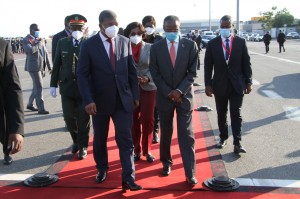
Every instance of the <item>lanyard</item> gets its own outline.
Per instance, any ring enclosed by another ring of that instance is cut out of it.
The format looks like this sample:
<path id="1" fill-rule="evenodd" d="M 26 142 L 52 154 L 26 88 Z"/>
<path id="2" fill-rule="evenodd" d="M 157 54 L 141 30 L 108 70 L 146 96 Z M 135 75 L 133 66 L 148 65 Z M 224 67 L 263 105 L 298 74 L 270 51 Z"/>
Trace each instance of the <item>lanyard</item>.
<path id="1" fill-rule="evenodd" d="M 231 55 L 232 49 L 232 45 L 234 38 L 234 36 L 231 36 L 230 47 L 230 51 L 228 51 L 228 50 L 224 44 L 223 39 L 222 42 L 222 46 L 225 51 L 229 54 L 228 59 L 228 61 Z"/>

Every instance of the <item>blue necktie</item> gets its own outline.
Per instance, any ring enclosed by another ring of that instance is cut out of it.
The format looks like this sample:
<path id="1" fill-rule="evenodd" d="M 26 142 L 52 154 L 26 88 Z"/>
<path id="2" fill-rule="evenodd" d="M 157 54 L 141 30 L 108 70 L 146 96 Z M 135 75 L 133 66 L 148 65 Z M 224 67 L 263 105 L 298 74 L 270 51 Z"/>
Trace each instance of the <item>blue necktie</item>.
<path id="1" fill-rule="evenodd" d="M 226 48 L 225 59 L 228 60 L 229 58 L 230 47 L 229 46 L 229 40 L 227 37 L 225 41 L 226 41 Z"/>

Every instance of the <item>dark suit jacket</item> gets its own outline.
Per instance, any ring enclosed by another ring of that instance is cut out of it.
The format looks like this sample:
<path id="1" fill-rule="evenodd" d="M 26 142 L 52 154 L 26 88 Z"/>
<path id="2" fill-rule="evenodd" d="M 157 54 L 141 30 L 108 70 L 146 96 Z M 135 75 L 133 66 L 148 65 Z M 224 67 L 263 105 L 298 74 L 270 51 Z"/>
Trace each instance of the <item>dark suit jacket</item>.
<path id="1" fill-rule="evenodd" d="M 196 76 L 196 68 L 198 61 L 198 49 L 195 42 L 184 38 L 180 38 L 179 41 L 177 52 L 175 67 L 173 68 L 170 56 L 166 39 L 163 39 L 155 43 L 151 46 L 150 55 L 150 70 L 153 80 L 157 87 L 156 104 L 157 109 L 163 111 L 170 111 L 174 106 L 174 102 L 169 100 L 168 95 L 172 90 L 179 89 L 183 94 L 183 103 L 179 104 L 183 109 L 188 110 L 193 110 L 193 96 L 192 85 L 194 81 L 194 77 Z"/>
<path id="2" fill-rule="evenodd" d="M 14 60 L 11 48 L 9 43 L 0 38 L 0 142 L 3 143 L 7 139 L 8 135 L 12 133 L 16 133 L 24 135 L 24 117 L 23 98 L 22 91 L 16 66 Z"/>
<path id="3" fill-rule="evenodd" d="M 56 51 L 58 41 L 63 38 L 68 37 L 68 35 L 65 30 L 64 28 L 64 30 L 54 35 L 52 39 L 52 62 L 54 62 Z"/>
<path id="4" fill-rule="evenodd" d="M 56 53 L 53 65 L 53 69 L 51 77 L 50 86 L 51 87 L 58 87 L 58 83 L 59 84 L 60 94 L 66 96 L 70 96 L 75 97 L 79 96 L 78 85 L 77 87 L 76 76 L 76 72 L 79 55 L 81 45 L 86 39 L 87 38 L 82 38 L 79 44 L 79 47 L 75 48 L 74 48 L 73 44 L 73 40 L 72 37 L 62 38 L 58 43 Z"/>
<path id="5" fill-rule="evenodd" d="M 285 34 L 282 32 L 278 34 L 277 38 L 277 42 L 282 43 L 284 43 L 286 39 L 285 38 Z"/>
<path id="6" fill-rule="evenodd" d="M 199 36 L 195 39 L 195 43 L 196 42 L 199 49 L 200 51 L 201 49 L 201 45 L 202 39 L 201 35 L 197 35 Z"/>
<path id="7" fill-rule="evenodd" d="M 222 40 L 220 36 L 218 36 L 210 41 L 207 46 L 205 55 L 204 64 L 204 70 L 205 86 L 212 86 L 215 95 L 225 95 L 228 84 L 228 79 L 229 79 L 237 93 L 243 95 L 246 88 L 246 84 L 252 83 L 252 71 L 251 67 L 250 58 L 246 44 L 246 40 L 235 35 L 232 45 L 232 50 L 230 58 L 228 64 L 226 63 L 223 50 L 222 44 Z"/>
<path id="8" fill-rule="evenodd" d="M 127 38 L 118 34 L 115 40 L 116 48 L 115 46 L 116 56 L 116 67 L 115 71 L 113 70 L 108 56 L 101 38 L 98 33 L 90 38 L 82 44 L 77 70 L 77 79 L 79 91 L 83 100 L 84 106 L 93 102 L 97 103 L 97 114 L 110 114 L 114 112 L 117 98 L 117 92 L 120 97 L 123 106 L 126 112 L 132 112 L 134 107 L 134 100 L 139 100 L 137 74 L 131 50 L 131 46 L 128 38 Z"/>

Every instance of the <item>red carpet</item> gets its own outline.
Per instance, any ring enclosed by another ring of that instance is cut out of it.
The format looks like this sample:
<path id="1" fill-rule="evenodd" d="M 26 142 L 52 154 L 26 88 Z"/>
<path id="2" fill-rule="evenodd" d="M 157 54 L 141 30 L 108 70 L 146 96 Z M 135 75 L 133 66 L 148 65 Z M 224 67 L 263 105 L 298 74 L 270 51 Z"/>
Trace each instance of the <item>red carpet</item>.
<path id="1" fill-rule="evenodd" d="M 197 162 L 196 171 L 196 176 L 199 182 L 196 186 L 192 187 L 188 186 L 186 182 L 177 140 L 177 132 L 175 128 L 174 131 L 172 145 L 173 164 L 170 176 L 164 178 L 161 174 L 162 165 L 159 160 L 159 144 L 153 144 L 152 153 L 156 158 L 155 163 L 148 163 L 144 158 L 136 163 L 136 182 L 143 186 L 144 190 L 133 192 L 128 191 L 123 193 L 121 189 L 121 167 L 119 159 L 119 153 L 114 138 L 114 128 L 111 123 L 108 142 L 109 158 L 109 168 L 107 180 L 103 183 L 99 184 L 95 183 L 95 176 L 97 173 L 92 153 L 92 148 L 90 145 L 87 159 L 79 162 L 75 156 L 70 161 L 66 160 L 70 155 L 68 151 L 58 162 L 48 169 L 48 173 L 58 173 L 59 181 L 51 186 L 43 188 L 31 188 L 23 186 L 19 183 L 5 187 L 5 182 L 0 184 L 0 199 L 28 198 L 32 199 L 39 198 L 46 199 L 51 198 L 60 199 L 73 198 L 71 199 L 84 198 L 109 198 L 113 199 L 126 198 L 162 198 L 166 199 L 171 198 L 190 198 L 213 199 L 217 198 L 232 199 L 239 198 L 246 199 L 250 198 L 265 199 L 300 198 L 300 190 L 296 189 L 283 190 L 274 188 L 265 188 L 241 187 L 235 192 L 213 192 L 204 187 L 202 183 L 208 178 L 210 178 L 214 175 L 227 174 L 220 155 L 219 150 L 214 147 L 215 142 L 206 112 L 193 112 L 193 124 L 196 140 L 196 146 L 195 144 Z M 195 96 L 198 105 L 202 105 L 200 94 Z M 173 126 L 176 127 L 176 121 Z M 89 144 L 92 145 L 92 140 Z"/>
<path id="2" fill-rule="evenodd" d="M 82 161 L 78 161 L 75 156 L 58 174 L 61 180 L 52 186 L 59 187 L 80 187 L 107 188 L 112 189 L 117 188 L 121 188 L 121 167 L 119 159 L 119 151 L 116 145 L 114 137 L 114 128 L 111 123 L 108 142 L 109 158 L 109 168 L 107 180 L 103 183 L 99 184 L 95 184 L 95 176 L 97 173 L 92 153 L 92 147 L 89 147 L 88 158 Z M 144 159 L 136 162 L 136 182 L 141 185 L 146 189 L 181 190 L 189 190 L 203 188 L 202 183 L 199 184 L 192 188 L 185 183 L 185 177 L 177 140 L 177 132 L 175 128 L 172 144 L 173 165 L 171 175 L 167 177 L 163 177 L 161 174 L 162 165 L 159 160 L 159 143 L 152 146 L 152 154 L 157 158 L 153 163 L 149 163 Z M 197 165 L 196 176 L 201 183 L 207 178 L 211 177 L 212 175 L 210 164 L 201 127 L 199 116 L 198 112 L 194 112 L 193 116 L 196 141 L 196 151 Z M 176 126 L 175 122 L 174 126 Z"/>

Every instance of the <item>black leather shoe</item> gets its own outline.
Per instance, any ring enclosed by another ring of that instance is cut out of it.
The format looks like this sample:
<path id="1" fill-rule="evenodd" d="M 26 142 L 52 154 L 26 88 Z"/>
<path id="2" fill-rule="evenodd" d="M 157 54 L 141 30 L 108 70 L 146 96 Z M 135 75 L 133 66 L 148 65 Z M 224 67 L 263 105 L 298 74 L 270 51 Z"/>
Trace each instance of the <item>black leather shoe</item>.
<path id="1" fill-rule="evenodd" d="M 33 111 L 38 111 L 38 109 L 36 107 L 32 106 L 27 106 L 26 109 Z"/>
<path id="2" fill-rule="evenodd" d="M 238 153 L 236 154 L 242 153 L 246 153 L 246 151 L 244 147 L 240 145 L 234 145 L 234 153 Z"/>
<path id="3" fill-rule="evenodd" d="M 149 154 L 148 154 L 146 158 L 147 161 L 151 163 L 154 162 L 155 158 L 153 155 Z"/>
<path id="4" fill-rule="evenodd" d="M 134 191 L 141 190 L 142 188 L 141 186 L 136 184 L 135 182 L 131 182 L 127 181 L 128 182 L 122 182 L 122 190 L 125 191 L 129 189 L 132 191 Z"/>
<path id="5" fill-rule="evenodd" d="M 170 175 L 171 171 L 171 166 L 167 165 L 165 165 L 164 167 L 163 165 L 162 174 L 163 176 L 167 176 Z"/>
<path id="6" fill-rule="evenodd" d="M 227 143 L 227 141 L 222 139 L 221 138 L 218 144 L 217 142 L 217 148 L 222 149 Z"/>
<path id="7" fill-rule="evenodd" d="M 106 180 L 107 172 L 108 171 L 99 171 L 96 177 L 96 181 L 97 183 L 101 183 L 105 181 Z"/>
<path id="8" fill-rule="evenodd" d="M 49 111 L 43 110 L 42 111 L 38 111 L 38 114 L 49 114 Z"/>
<path id="9" fill-rule="evenodd" d="M 13 161 L 12 157 L 9 155 L 4 155 L 4 164 L 6 165 L 10 165 Z"/>
<path id="10" fill-rule="evenodd" d="M 78 152 L 78 145 L 74 143 L 73 142 L 71 152 L 74 154 Z"/>
<path id="11" fill-rule="evenodd" d="M 87 149 L 88 148 L 84 147 L 79 149 L 78 158 L 80 160 L 85 159 L 87 156 Z"/>
<path id="12" fill-rule="evenodd" d="M 134 154 L 134 161 L 139 161 L 140 159 L 140 154 Z"/>
<path id="13" fill-rule="evenodd" d="M 192 185 L 196 185 L 198 182 L 196 178 L 194 177 L 190 177 L 192 178 L 187 177 L 186 180 L 188 184 Z"/>
<path id="14" fill-rule="evenodd" d="M 154 144 L 159 143 L 160 140 L 157 132 L 154 132 L 153 134 L 153 138 L 152 143 Z"/>

